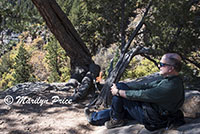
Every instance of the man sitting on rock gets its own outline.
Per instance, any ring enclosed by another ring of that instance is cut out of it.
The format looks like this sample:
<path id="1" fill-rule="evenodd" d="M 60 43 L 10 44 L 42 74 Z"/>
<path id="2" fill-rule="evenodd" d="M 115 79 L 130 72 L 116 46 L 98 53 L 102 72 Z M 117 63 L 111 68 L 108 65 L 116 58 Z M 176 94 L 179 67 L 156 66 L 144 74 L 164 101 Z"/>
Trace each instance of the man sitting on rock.
<path id="1" fill-rule="evenodd" d="M 88 120 L 90 124 L 97 125 L 102 125 L 105 123 L 106 128 L 110 129 L 111 128 L 119 127 L 125 125 L 127 119 L 137 120 L 139 123 L 144 124 L 145 128 L 151 131 L 161 128 L 171 127 L 170 125 L 178 126 L 184 124 L 184 117 L 182 112 L 179 108 L 183 105 L 184 99 L 184 87 L 181 79 L 179 75 L 181 68 L 181 59 L 179 55 L 175 53 L 168 53 L 162 57 L 159 65 L 161 78 L 149 83 L 138 86 L 138 85 L 134 87 L 134 84 L 130 87 L 123 83 L 119 83 L 115 84 L 111 87 L 111 91 L 113 96 L 112 100 L 111 109 L 108 109 L 97 112 L 92 112 L 87 108 L 85 109 L 85 113 Z"/>

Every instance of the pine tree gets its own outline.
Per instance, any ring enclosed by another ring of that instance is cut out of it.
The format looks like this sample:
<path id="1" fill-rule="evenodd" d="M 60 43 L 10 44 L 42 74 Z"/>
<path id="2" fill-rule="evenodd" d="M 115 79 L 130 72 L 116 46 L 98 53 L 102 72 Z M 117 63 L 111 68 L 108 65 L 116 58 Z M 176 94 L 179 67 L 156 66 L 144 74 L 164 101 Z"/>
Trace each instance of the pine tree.
<path id="1" fill-rule="evenodd" d="M 30 57 L 30 56 L 24 47 L 24 44 L 22 43 L 19 48 L 18 51 L 18 52 L 15 58 L 15 63 L 14 68 L 15 72 L 14 75 L 15 83 L 21 83 L 31 81 L 33 81 L 33 77 L 32 75 L 33 69 L 32 71 L 32 66 L 28 64 Z"/>
<path id="2" fill-rule="evenodd" d="M 65 81 L 70 74 L 69 71 L 69 65 L 67 65 L 67 61 L 68 59 L 64 50 L 56 40 L 54 37 L 52 37 L 50 42 L 46 45 L 45 44 L 45 48 L 47 52 L 45 59 L 48 65 L 48 67 L 50 71 L 51 72 L 49 78 L 48 76 L 48 81 L 51 82 Z M 66 78 L 63 78 L 64 77 Z"/>

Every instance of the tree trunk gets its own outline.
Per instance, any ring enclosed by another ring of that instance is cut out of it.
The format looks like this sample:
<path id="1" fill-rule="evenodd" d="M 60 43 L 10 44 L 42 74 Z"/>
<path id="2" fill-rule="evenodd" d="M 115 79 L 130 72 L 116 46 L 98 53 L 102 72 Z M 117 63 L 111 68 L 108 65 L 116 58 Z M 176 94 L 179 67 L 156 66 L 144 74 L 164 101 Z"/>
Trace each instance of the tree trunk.
<path id="1" fill-rule="evenodd" d="M 135 30 L 132 34 L 129 40 L 122 50 L 120 57 L 115 67 L 109 74 L 110 74 L 106 80 L 105 85 L 104 85 L 100 94 L 97 99 L 92 102 L 91 104 L 95 103 L 97 107 L 98 106 L 102 105 L 105 107 L 109 106 L 111 103 L 111 97 L 112 97 L 111 93 L 110 88 L 114 82 L 115 83 L 118 82 L 123 73 L 131 60 L 135 55 L 146 53 L 146 50 L 141 47 L 136 47 L 136 48 L 129 51 L 128 50 L 129 46 L 130 47 L 132 41 L 139 31 L 143 25 L 144 21 L 144 19 L 146 16 L 151 6 L 151 0 L 150 1 L 143 16 L 143 17 L 137 26 Z"/>
<path id="2" fill-rule="evenodd" d="M 74 28 L 72 24 L 65 14 L 56 2 L 55 0 L 32 0 L 32 1 L 37 8 L 41 15 L 45 21 L 48 27 L 54 35 L 66 52 L 69 57 L 70 57 L 71 67 L 71 74 L 72 74 L 71 78 L 78 79 L 80 82 L 83 77 L 85 73 L 89 70 L 89 65 L 93 63 L 90 52 L 89 51 L 86 46 L 81 39 L 77 32 Z"/>
<path id="3" fill-rule="evenodd" d="M 114 82 L 115 83 L 117 82 L 121 79 L 120 78 L 128 65 L 132 58 L 136 55 L 142 53 L 141 48 L 142 50 L 142 47 L 138 47 L 135 49 L 133 49 L 127 53 L 123 56 L 120 56 L 120 57 L 117 63 L 115 68 L 112 71 L 106 80 L 105 84 L 102 89 L 101 94 L 98 96 L 96 104 L 97 106 L 102 105 L 105 107 L 109 106 L 111 103 L 111 97 L 112 97 L 111 95 L 110 88 Z"/>

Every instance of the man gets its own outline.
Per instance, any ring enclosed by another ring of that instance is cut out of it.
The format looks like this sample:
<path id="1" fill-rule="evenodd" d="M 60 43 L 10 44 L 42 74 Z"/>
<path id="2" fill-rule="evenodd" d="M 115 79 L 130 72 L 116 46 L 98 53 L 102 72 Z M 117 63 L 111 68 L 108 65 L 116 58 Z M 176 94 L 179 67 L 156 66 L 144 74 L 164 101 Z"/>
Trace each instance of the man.
<path id="1" fill-rule="evenodd" d="M 111 109 L 109 109 L 97 112 L 91 112 L 86 107 L 85 112 L 89 122 L 94 125 L 103 125 L 105 122 L 105 126 L 109 129 L 125 125 L 125 119 L 133 119 L 138 121 L 139 123 L 144 124 L 147 129 L 151 131 L 161 128 L 165 127 L 169 127 L 171 124 L 176 125 L 180 125 L 184 123 L 184 119 L 183 114 L 179 109 L 182 105 L 184 101 L 184 89 L 182 81 L 179 75 L 181 68 L 181 59 L 179 55 L 175 53 L 168 53 L 162 57 L 159 65 L 161 78 L 149 83 L 138 86 L 138 85 L 134 87 L 134 84 L 130 87 L 123 83 L 114 84 L 111 88 L 111 92 L 113 96 L 112 101 Z"/>

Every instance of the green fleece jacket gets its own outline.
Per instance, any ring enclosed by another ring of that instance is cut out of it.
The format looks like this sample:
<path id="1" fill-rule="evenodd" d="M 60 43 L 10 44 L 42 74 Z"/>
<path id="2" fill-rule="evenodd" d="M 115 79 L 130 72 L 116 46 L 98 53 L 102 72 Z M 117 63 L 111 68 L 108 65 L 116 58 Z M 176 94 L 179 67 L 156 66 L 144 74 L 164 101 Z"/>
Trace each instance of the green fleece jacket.
<path id="1" fill-rule="evenodd" d="M 184 101 L 185 96 L 184 95 L 184 87 L 181 78 L 178 76 L 171 76 L 169 77 L 161 77 L 163 78 L 149 83 L 142 86 L 139 86 L 139 88 L 135 87 L 134 86 L 134 90 L 132 86 L 131 90 L 126 90 L 125 92 L 128 99 L 133 100 L 147 102 L 149 102 L 157 105 L 164 110 L 168 110 L 170 112 L 174 112 L 178 110 L 182 105 Z"/>

